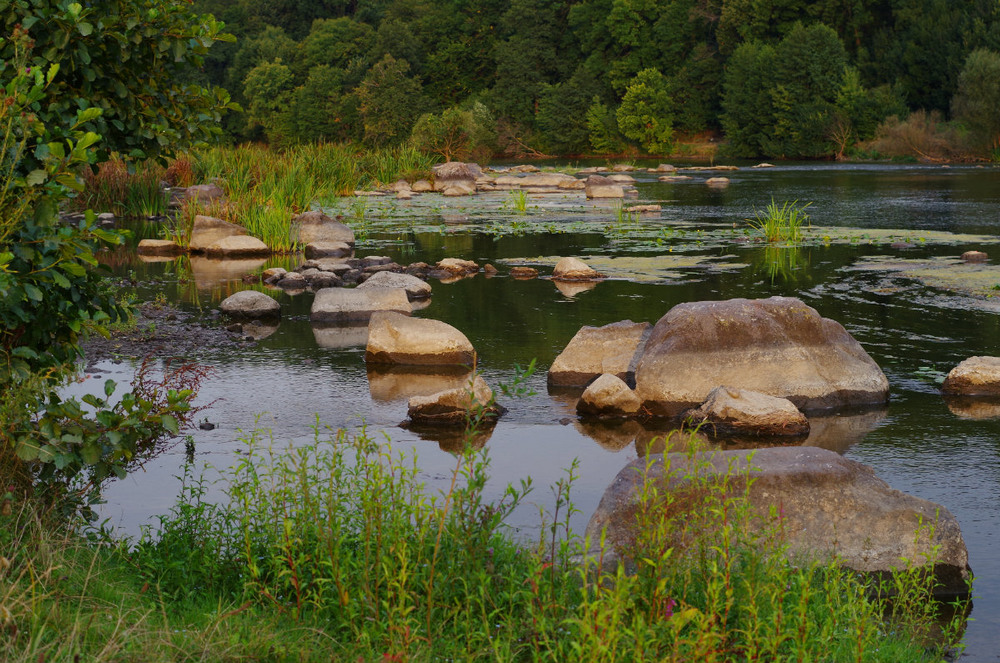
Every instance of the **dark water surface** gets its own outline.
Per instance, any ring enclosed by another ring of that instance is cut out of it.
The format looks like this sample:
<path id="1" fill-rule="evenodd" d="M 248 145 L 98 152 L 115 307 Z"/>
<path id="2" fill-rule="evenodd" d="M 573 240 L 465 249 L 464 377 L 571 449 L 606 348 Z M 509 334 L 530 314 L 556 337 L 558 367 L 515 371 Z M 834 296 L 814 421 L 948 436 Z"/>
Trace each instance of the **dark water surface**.
<path id="1" fill-rule="evenodd" d="M 580 463 L 573 493 L 581 532 L 613 475 L 645 448 L 650 435 L 634 430 L 585 428 L 576 421 L 573 398 L 547 392 L 544 371 L 580 327 L 628 319 L 654 322 L 675 304 L 696 300 L 793 295 L 845 326 L 883 368 L 893 388 L 888 408 L 859 415 L 831 415 L 820 422 L 811 441 L 871 465 L 892 487 L 945 505 L 961 522 L 975 576 L 975 606 L 966 636 L 968 662 L 1000 660 L 1000 418 L 977 419 L 941 399 L 935 379 L 971 355 L 1000 355 L 1000 308 L 983 289 L 943 288 L 878 267 L 878 260 L 944 261 L 976 248 L 1000 257 L 1000 187 L 1000 171 L 995 168 L 808 164 L 726 173 L 693 173 L 691 182 L 659 183 L 654 175 L 637 175 L 640 202 L 663 202 L 662 214 L 622 220 L 612 204 L 585 203 L 581 196 L 529 196 L 528 214 L 517 215 L 502 192 L 454 201 L 426 195 L 403 207 L 392 201 L 369 201 L 362 221 L 348 219 L 362 238 L 356 255 L 389 255 L 402 264 L 456 257 L 497 264 L 502 276 L 469 278 L 449 284 L 434 281 L 431 305 L 414 315 L 446 321 L 465 333 L 479 352 L 481 371 L 491 385 L 513 380 L 516 366 L 536 360 L 540 371 L 528 382 L 537 395 L 505 403 L 510 409 L 485 442 L 490 452 L 494 492 L 530 474 L 537 489 L 512 522 L 526 538 L 538 536 L 538 507 L 551 507 L 550 484 L 563 477 L 575 458 Z M 429 484 L 449 477 L 455 458 L 436 441 L 397 427 L 406 415 L 407 377 L 367 374 L 360 330 L 314 329 L 308 320 L 312 294 L 273 293 L 285 307 L 276 333 L 237 352 L 206 351 L 203 361 L 215 370 L 200 398 L 217 402 L 204 414 L 219 428 L 195 432 L 196 461 L 225 469 L 242 449 L 238 431 L 261 426 L 272 430 L 276 445 L 312 439 L 313 423 L 384 431 L 400 449 L 414 449 Z M 107 487 L 105 515 L 129 534 L 174 503 L 185 458 L 181 444 L 148 461 L 145 470 Z M 226 275 L 210 262 L 142 263 L 130 256 L 117 256 L 117 269 L 134 271 L 147 295 L 161 291 L 185 308 L 207 312 L 242 285 L 239 268 Z M 770 249 L 746 240 L 745 219 L 772 200 L 808 202 L 813 226 L 807 244 L 797 249 Z M 554 258 L 568 254 L 591 260 L 613 277 L 581 292 L 562 292 L 548 279 L 521 281 L 505 277 L 505 261 L 524 261 L 546 274 Z M 132 366 L 107 362 L 100 367 L 106 377 L 130 378 Z M 703 179 L 720 174 L 732 179 L 727 189 L 709 189 Z M 274 259 L 267 263 L 294 267 L 296 260 Z M 977 276 L 989 284 L 991 265 Z M 892 247 L 891 241 L 907 241 L 912 247 Z"/>

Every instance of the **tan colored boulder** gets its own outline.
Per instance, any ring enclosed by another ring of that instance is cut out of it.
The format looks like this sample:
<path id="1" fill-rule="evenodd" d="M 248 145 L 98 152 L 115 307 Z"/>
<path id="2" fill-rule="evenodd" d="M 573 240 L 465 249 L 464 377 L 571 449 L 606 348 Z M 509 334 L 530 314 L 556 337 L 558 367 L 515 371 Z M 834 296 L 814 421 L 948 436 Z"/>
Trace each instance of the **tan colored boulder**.
<path id="1" fill-rule="evenodd" d="M 706 180 L 706 185 L 713 187 L 724 187 L 728 186 L 730 182 L 729 178 L 723 177 L 714 177 Z"/>
<path id="2" fill-rule="evenodd" d="M 988 261 L 988 256 L 985 252 L 979 251 L 967 251 L 961 255 L 961 259 L 965 262 L 975 262 L 975 263 Z"/>
<path id="3" fill-rule="evenodd" d="M 425 180 L 416 180 L 411 187 L 412 192 L 417 193 L 424 193 L 433 191 L 433 185 L 429 181 Z"/>
<path id="4" fill-rule="evenodd" d="M 404 192 L 412 192 L 412 187 L 406 180 L 398 180 L 389 187 L 390 190 L 397 193 Z"/>
<path id="5" fill-rule="evenodd" d="M 693 425 L 701 426 L 703 431 L 714 436 L 756 436 L 767 437 L 790 436 L 806 436 L 810 430 L 809 421 L 795 406 L 791 401 L 753 391 L 721 386 L 712 390 L 702 405 L 686 414 L 685 418 Z"/>
<path id="6" fill-rule="evenodd" d="M 553 269 L 552 278 L 556 280 L 573 281 L 584 281 L 595 280 L 604 278 L 604 276 L 590 267 L 583 261 L 573 257 L 564 257 L 558 261 Z"/>
<path id="7" fill-rule="evenodd" d="M 148 239 L 141 239 L 137 247 L 137 252 L 139 255 L 156 256 L 174 256 L 183 252 L 182 247 L 175 242 L 170 240 Z"/>
<path id="8" fill-rule="evenodd" d="M 637 415 L 641 408 L 641 402 L 632 389 L 619 377 L 606 373 L 600 376 L 586 388 L 577 405 L 577 413 L 585 417 L 610 418 L 628 418 Z"/>
<path id="9" fill-rule="evenodd" d="M 668 164 L 660 164 L 654 169 L 649 169 L 649 172 L 656 173 L 671 173 L 676 172 L 677 168 L 675 166 Z"/>
<path id="10" fill-rule="evenodd" d="M 247 235 L 235 235 L 219 239 L 206 247 L 204 251 L 209 257 L 224 258 L 246 258 L 270 255 L 271 250 L 261 239 Z"/>
<path id="11" fill-rule="evenodd" d="M 624 189 L 621 185 L 606 177 L 598 175 L 590 175 L 585 181 L 585 194 L 588 199 L 624 198 Z"/>
<path id="12" fill-rule="evenodd" d="M 988 356 L 974 356 L 963 361 L 950 371 L 941 387 L 942 392 L 949 395 L 974 396 L 985 396 L 1000 397 L 1000 357 Z"/>
<path id="13" fill-rule="evenodd" d="M 632 171 L 636 170 L 635 166 L 628 164 L 616 164 L 612 167 L 613 172 L 620 173 L 632 172 Z"/>
<path id="14" fill-rule="evenodd" d="M 220 303 L 221 312 L 236 318 L 271 318 L 280 316 L 281 307 L 279 303 L 267 294 L 254 290 L 244 290 L 229 296 Z"/>
<path id="15" fill-rule="evenodd" d="M 338 323 L 367 320 L 377 311 L 395 311 L 400 313 L 409 314 L 412 308 L 405 290 L 401 288 L 363 288 L 323 288 L 316 292 L 311 311 L 311 321 L 323 323 Z"/>
<path id="16" fill-rule="evenodd" d="M 454 427 L 487 426 L 493 425 L 504 410 L 495 404 L 492 391 L 481 376 L 476 375 L 472 383 L 427 396 L 415 396 L 410 399 L 408 405 L 408 416 L 411 424 Z"/>
<path id="17" fill-rule="evenodd" d="M 887 401 L 889 386 L 885 375 L 861 346 L 839 323 L 822 317 L 812 308 L 795 298 L 773 297 L 759 300 L 735 299 L 722 301 L 688 302 L 673 307 L 654 326 L 636 369 L 636 391 L 653 415 L 673 416 L 701 404 L 715 386 L 726 385 L 789 399 L 800 409 L 808 411 L 843 406 L 880 404 Z"/>
<path id="18" fill-rule="evenodd" d="M 345 224 L 335 220 L 319 210 L 312 210 L 293 217 L 291 221 L 291 235 L 295 240 L 297 244 L 304 246 L 315 243 L 344 243 L 353 248 L 355 241 L 354 231 Z"/>
<path id="19" fill-rule="evenodd" d="M 563 190 L 584 190 L 586 187 L 586 180 L 574 178 L 573 179 L 561 181 L 557 186 L 558 189 Z"/>
<path id="20" fill-rule="evenodd" d="M 607 177 L 610 181 L 620 184 L 631 184 L 636 182 L 635 178 L 630 175 L 624 174 L 613 174 Z"/>
<path id="21" fill-rule="evenodd" d="M 217 218 L 198 214 L 194 219 L 190 236 L 188 247 L 191 252 L 198 253 L 204 252 L 214 243 L 224 238 L 233 236 L 246 235 L 247 231 L 242 227 Z"/>
<path id="22" fill-rule="evenodd" d="M 221 187 L 214 183 L 208 184 L 195 185 L 187 188 L 184 192 L 184 197 L 186 200 L 193 201 L 201 205 L 207 205 L 214 202 L 220 202 L 226 199 L 225 193 Z"/>
<path id="23" fill-rule="evenodd" d="M 353 252 L 352 246 L 346 242 L 338 241 L 316 241 L 306 244 L 304 251 L 304 257 L 307 259 L 317 259 L 325 257 L 349 257 Z"/>
<path id="24" fill-rule="evenodd" d="M 457 197 L 471 195 L 475 193 L 476 187 L 474 182 L 466 181 L 449 181 L 443 185 L 440 189 L 442 195 L 448 197 Z"/>
<path id="25" fill-rule="evenodd" d="M 658 517 L 674 517 L 709 538 L 719 523 L 703 497 L 714 492 L 690 477 L 701 476 L 708 486 L 719 485 L 726 476 L 725 492 L 734 499 L 747 493 L 750 507 L 761 517 L 747 519 L 750 529 L 779 535 L 778 544 L 788 544 L 784 551 L 775 544 L 764 552 L 784 553 L 794 563 L 812 559 L 831 560 L 876 580 L 907 566 L 906 559 L 919 566 L 935 560 L 932 570 L 940 584 L 934 591 L 940 597 L 966 596 L 969 591 L 970 570 L 967 550 L 957 520 L 945 507 L 892 489 L 869 467 L 828 450 L 811 447 L 778 447 L 754 450 L 718 451 L 693 454 L 673 453 L 649 459 L 639 458 L 625 467 L 607 489 L 585 532 L 592 542 L 600 541 L 602 530 L 611 549 L 605 556 L 629 558 L 635 553 L 637 523 L 641 513 L 639 501 L 644 482 L 654 482 L 673 499 L 669 511 Z M 644 517 L 657 518 L 657 504 L 647 504 Z M 683 527 L 672 528 L 668 525 L 660 528 L 668 538 Z M 681 544 L 672 539 L 655 542 L 660 547 Z"/>
<path id="26" fill-rule="evenodd" d="M 548 384 L 552 386 L 569 387 L 584 387 L 602 374 L 611 374 L 628 383 L 634 383 L 635 364 L 652 326 L 649 322 L 636 323 L 628 320 L 599 327 L 582 327 L 553 362 L 548 372 Z"/>
<path id="27" fill-rule="evenodd" d="M 525 266 L 515 266 L 510 268 L 510 276 L 516 279 L 532 279 L 538 277 L 538 270 L 534 268 Z"/>
<path id="28" fill-rule="evenodd" d="M 436 265 L 437 268 L 458 275 L 473 274 L 479 272 L 479 265 L 473 261 L 454 258 L 446 258 L 439 261 Z"/>
<path id="29" fill-rule="evenodd" d="M 414 318 L 396 312 L 384 311 L 373 313 L 369 323 L 369 334 L 365 357 L 366 363 L 373 365 L 445 366 L 454 365 L 476 368 L 476 352 L 466 336 L 453 326 L 438 320 Z"/>
<path id="30" fill-rule="evenodd" d="M 424 299 L 431 296 L 432 290 L 430 284 L 413 275 L 388 271 L 375 273 L 365 281 L 357 286 L 360 289 L 377 287 L 386 288 L 404 288 L 410 301 Z"/>
<path id="31" fill-rule="evenodd" d="M 667 176 L 662 176 L 657 179 L 661 182 L 677 182 L 691 180 L 692 178 L 691 176 L 683 175 L 669 175 Z"/>

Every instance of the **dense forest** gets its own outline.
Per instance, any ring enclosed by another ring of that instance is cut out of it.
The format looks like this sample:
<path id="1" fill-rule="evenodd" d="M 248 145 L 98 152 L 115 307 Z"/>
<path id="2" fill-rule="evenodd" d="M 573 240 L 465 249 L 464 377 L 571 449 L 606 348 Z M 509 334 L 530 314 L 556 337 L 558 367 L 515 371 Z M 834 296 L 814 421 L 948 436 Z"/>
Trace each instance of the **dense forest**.
<path id="1" fill-rule="evenodd" d="M 254 0 L 194 0 L 198 11 L 215 14 L 238 39 L 215 47 L 206 62 L 203 82 L 225 87 L 247 112 L 229 116 L 226 128 L 236 140 L 263 139 L 277 145 L 316 140 L 360 140 L 370 145 L 390 145 L 411 139 L 448 157 L 478 151 L 514 154 L 670 153 L 679 137 L 724 137 L 730 154 L 737 156 L 821 157 L 835 155 L 872 136 L 886 118 L 921 110 L 960 120 L 961 129 L 985 153 L 997 147 L 1000 96 L 1000 4 L 995 0 Z"/>

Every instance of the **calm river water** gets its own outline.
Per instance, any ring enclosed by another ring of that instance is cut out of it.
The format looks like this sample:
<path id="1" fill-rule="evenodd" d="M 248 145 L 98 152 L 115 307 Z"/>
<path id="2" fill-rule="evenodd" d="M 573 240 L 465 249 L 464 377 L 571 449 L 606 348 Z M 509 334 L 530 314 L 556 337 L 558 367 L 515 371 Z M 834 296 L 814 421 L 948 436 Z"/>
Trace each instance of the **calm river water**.
<path id="1" fill-rule="evenodd" d="M 1000 355 L 1000 297 L 990 297 L 1000 275 L 991 264 L 964 268 L 956 257 L 968 249 L 984 250 L 1000 261 L 1000 170 L 993 168 L 868 165 L 794 164 L 724 173 L 691 172 L 692 180 L 661 184 L 653 174 L 636 174 L 639 203 L 661 202 L 662 213 L 628 218 L 611 203 L 587 203 L 580 194 L 548 196 L 529 194 L 527 212 L 520 215 L 506 192 L 453 200 L 427 194 L 408 203 L 382 199 L 333 205 L 359 233 L 358 255 L 388 255 L 403 264 L 457 257 L 497 265 L 501 275 L 433 284 L 432 303 L 415 315 L 442 320 L 462 330 L 477 348 L 484 377 L 494 387 L 534 359 L 540 369 L 528 382 L 537 395 L 505 403 L 510 409 L 487 440 L 496 495 L 506 483 L 531 475 L 536 489 L 512 523 L 527 538 L 538 534 L 538 506 L 549 507 L 551 486 L 577 459 L 579 477 L 572 490 L 581 532 L 613 476 L 645 447 L 644 437 L 632 431 L 586 429 L 576 422 L 573 398 L 547 392 L 544 372 L 578 329 L 627 319 L 653 322 L 681 301 L 795 295 L 847 328 L 883 368 L 893 388 L 888 408 L 858 416 L 830 416 L 821 444 L 871 466 L 894 488 L 945 505 L 961 522 L 975 576 L 975 606 L 966 636 L 968 661 L 1000 661 L 1000 409 L 985 413 L 947 404 L 938 393 L 937 379 L 969 355 Z M 273 293 L 285 309 L 275 333 L 238 351 L 205 350 L 200 360 L 215 370 L 202 393 L 203 402 L 218 401 L 204 413 L 217 429 L 194 432 L 198 465 L 230 466 L 240 449 L 239 432 L 265 426 L 278 442 L 310 440 L 313 423 L 383 432 L 401 449 L 414 449 L 429 484 L 444 479 L 455 465 L 447 445 L 398 427 L 407 412 L 398 376 L 368 375 L 364 362 L 363 332 L 314 329 L 308 320 L 312 294 Z M 207 262 L 145 263 L 128 254 L 116 260 L 119 269 L 135 271 L 146 297 L 161 291 L 183 308 L 206 313 L 242 285 L 240 274 Z M 149 461 L 144 470 L 107 487 L 104 516 L 131 535 L 174 503 L 185 458 L 182 444 Z M 746 219 L 773 200 L 809 202 L 812 228 L 803 247 L 774 249 L 747 240 Z M 515 280 L 504 276 L 510 263 L 534 264 L 544 276 L 558 256 L 579 256 L 612 277 L 590 289 L 562 291 L 549 279 Z M 128 379 L 132 367 L 108 362 L 100 366 L 103 376 Z M 728 188 L 711 188 L 703 180 L 719 173 L 731 179 Z M 295 267 L 295 259 L 273 259 L 266 264 Z"/>

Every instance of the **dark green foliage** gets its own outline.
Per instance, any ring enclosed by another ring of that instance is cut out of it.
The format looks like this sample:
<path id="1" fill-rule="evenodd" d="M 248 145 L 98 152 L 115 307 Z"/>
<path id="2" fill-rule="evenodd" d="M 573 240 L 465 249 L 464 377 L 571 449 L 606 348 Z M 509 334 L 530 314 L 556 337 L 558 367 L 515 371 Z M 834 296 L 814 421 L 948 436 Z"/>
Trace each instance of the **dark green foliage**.
<path id="1" fill-rule="evenodd" d="M 358 89 L 358 96 L 360 103 L 360 114 L 364 128 L 364 141 L 373 146 L 385 146 L 399 144 L 408 137 L 417 118 L 426 106 L 419 81 L 409 75 L 409 64 L 404 60 L 396 60 L 388 54 L 368 72 Z"/>
<path id="2" fill-rule="evenodd" d="M 487 157 L 495 151 L 496 136 L 495 131 L 496 121 L 484 105 L 477 102 L 470 109 L 450 108 L 438 114 L 429 113 L 421 116 L 414 127 L 412 137 L 413 144 L 417 149 L 430 154 L 438 155 L 445 161 L 456 161 Z"/>
<path id="3" fill-rule="evenodd" d="M 667 81 L 657 69 L 644 69 L 633 78 L 628 87 L 616 114 L 619 128 L 624 136 L 638 143 L 647 152 L 653 154 L 666 154 L 671 150 L 673 134 L 671 110 L 672 105 L 667 87 Z"/>
<path id="4" fill-rule="evenodd" d="M 979 49 L 970 54 L 958 80 L 958 88 L 952 106 L 954 116 L 968 127 L 976 144 L 990 150 L 1000 148 L 1000 56 L 997 52 L 985 49 Z"/>
<path id="5" fill-rule="evenodd" d="M 764 143 L 768 140 L 773 112 L 773 102 L 772 91 L 774 83 L 775 52 L 773 47 L 755 42 L 743 43 L 736 49 L 726 66 L 724 81 L 722 126 L 729 142 L 729 149 L 735 156 L 754 156 L 766 153 Z"/>

